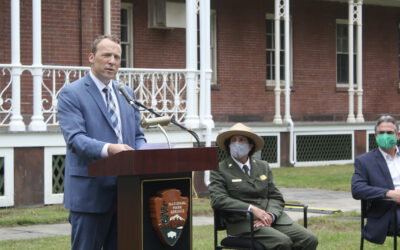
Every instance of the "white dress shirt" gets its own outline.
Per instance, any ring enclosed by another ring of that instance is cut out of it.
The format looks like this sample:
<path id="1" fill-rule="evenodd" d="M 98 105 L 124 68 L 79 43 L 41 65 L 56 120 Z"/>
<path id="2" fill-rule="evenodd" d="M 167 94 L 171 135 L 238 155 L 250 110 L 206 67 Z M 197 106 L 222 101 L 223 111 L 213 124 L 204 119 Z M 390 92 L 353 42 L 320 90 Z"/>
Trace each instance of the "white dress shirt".
<path id="1" fill-rule="evenodd" d="M 114 101 L 116 108 L 116 112 L 118 120 L 118 128 L 121 132 L 122 135 L 122 131 L 121 120 L 119 105 L 117 97 L 112 86 L 112 81 L 111 79 L 107 86 L 109 86 L 111 91 L 110 92 Z M 90 77 L 91 77 L 102 96 L 105 104 L 107 106 L 106 94 L 105 94 L 103 90 L 106 85 L 97 78 L 96 77 L 91 71 L 89 71 Z M 106 143 L 103 147 L 101 153 L 101 157 L 103 158 L 108 157 L 108 148 L 110 143 Z M 115 131 L 116 133 L 117 135 L 117 131 Z"/>
<path id="2" fill-rule="evenodd" d="M 388 154 L 385 152 L 380 148 L 379 149 L 383 156 L 386 162 L 390 172 L 393 182 L 395 189 L 400 189 L 400 153 L 398 148 L 396 145 L 396 152 L 394 158 L 393 158 Z"/>
<path id="3" fill-rule="evenodd" d="M 248 157 L 248 159 L 245 164 L 242 163 L 238 161 L 233 157 L 232 158 L 238 165 L 245 174 L 245 172 L 243 168 L 244 164 L 245 165 L 247 166 L 249 170 L 248 175 L 250 176 L 251 167 L 250 162 L 250 157 Z"/>

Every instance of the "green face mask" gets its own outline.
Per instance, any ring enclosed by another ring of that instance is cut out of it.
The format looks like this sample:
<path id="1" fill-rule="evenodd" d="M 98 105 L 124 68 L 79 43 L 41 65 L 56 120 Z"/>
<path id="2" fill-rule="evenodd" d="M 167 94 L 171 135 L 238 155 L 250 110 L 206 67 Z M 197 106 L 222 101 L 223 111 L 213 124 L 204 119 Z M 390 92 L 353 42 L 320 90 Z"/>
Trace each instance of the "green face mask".
<path id="1" fill-rule="evenodd" d="M 386 133 L 382 134 L 378 134 L 380 135 L 376 136 L 376 141 L 379 147 L 385 150 L 389 149 L 396 145 L 397 141 L 397 137 L 394 135 L 390 135 Z"/>

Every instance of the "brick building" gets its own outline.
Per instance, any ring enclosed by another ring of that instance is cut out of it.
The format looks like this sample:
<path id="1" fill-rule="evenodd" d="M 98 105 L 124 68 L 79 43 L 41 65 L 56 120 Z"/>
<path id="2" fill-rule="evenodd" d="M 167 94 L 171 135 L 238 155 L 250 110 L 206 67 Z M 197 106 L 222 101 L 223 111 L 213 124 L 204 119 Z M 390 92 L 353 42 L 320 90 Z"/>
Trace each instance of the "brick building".
<path id="1" fill-rule="evenodd" d="M 118 79 L 135 88 L 138 99 L 162 113 L 173 115 L 180 121 L 196 131 L 205 145 L 212 146 L 218 133 L 236 122 L 245 122 L 264 138 L 266 145 L 258 156 L 268 161 L 275 167 L 290 165 L 299 166 L 351 163 L 356 156 L 374 147 L 373 123 L 380 115 L 388 113 L 400 118 L 398 104 L 400 84 L 399 55 L 400 0 L 254 0 L 250 1 L 230 0 L 203 0 L 199 1 L 169 0 L 74 0 L 70 1 L 50 0 L 0 0 L 0 110 L 0 206 L 60 203 L 62 198 L 62 173 L 65 144 L 58 127 L 55 107 L 59 88 L 85 74 L 89 66 L 87 56 L 91 41 L 101 33 L 114 33 L 121 37 L 123 49 L 123 64 Z M 190 136 L 174 127 L 169 127 L 170 138 L 176 146 L 190 147 L 194 141 Z M 157 130 L 144 130 L 149 142 L 164 142 L 163 138 Z M 196 173 L 195 183 L 199 193 L 206 191 L 202 182 L 203 173 Z"/>

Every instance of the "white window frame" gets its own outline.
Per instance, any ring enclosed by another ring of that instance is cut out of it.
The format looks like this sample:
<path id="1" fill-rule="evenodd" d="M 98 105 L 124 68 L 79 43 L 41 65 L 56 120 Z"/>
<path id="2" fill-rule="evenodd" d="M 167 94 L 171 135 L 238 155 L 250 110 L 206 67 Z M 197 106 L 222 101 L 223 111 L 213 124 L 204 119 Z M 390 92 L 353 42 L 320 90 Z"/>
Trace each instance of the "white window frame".
<path id="1" fill-rule="evenodd" d="M 289 27 L 290 25 L 290 32 L 289 30 L 290 36 L 290 52 L 291 50 L 290 57 L 290 68 L 291 72 L 290 77 L 291 75 L 290 83 L 291 81 L 291 87 L 293 87 L 293 37 L 292 33 L 293 31 L 292 26 L 292 22 L 290 17 L 290 22 Z M 269 87 L 275 87 L 275 79 L 266 79 L 266 86 Z M 275 19 L 275 14 L 274 14 L 269 13 L 265 14 L 265 19 L 274 21 Z M 283 87 L 285 86 L 285 80 L 280 79 L 280 86 Z M 285 50 L 284 46 L 281 46 L 281 51 L 284 52 Z M 273 33 L 273 42 L 275 42 L 275 33 Z M 268 51 L 266 46 L 265 50 L 266 52 L 266 56 L 268 56 Z M 284 40 L 284 34 L 281 38 L 281 43 L 283 38 Z M 266 77 L 267 75 L 267 68 L 266 70 Z M 274 60 L 273 65 L 275 64 L 275 61 Z M 275 48 L 273 51 L 275 52 Z"/>
<path id="2" fill-rule="evenodd" d="M 53 155 L 66 155 L 66 147 L 45 147 L 44 152 L 44 202 L 46 205 L 53 204 L 61 204 L 63 201 L 64 194 L 62 193 L 58 193 L 54 194 L 53 191 L 53 183 L 52 176 L 53 178 L 52 159 Z"/>
<path id="3" fill-rule="evenodd" d="M 14 163 L 13 165 L 14 157 L 14 152 L 13 148 L 0 148 L 0 157 L 4 158 L 4 195 L 0 197 L 0 207 L 4 207 L 13 206 L 14 204 Z"/>
<path id="4" fill-rule="evenodd" d="M 211 85 L 217 85 L 217 35 L 217 11 L 212 9 L 210 13 L 211 14 L 210 19 L 210 39 L 211 59 L 211 67 L 212 71 L 211 80 Z"/>
<path id="5" fill-rule="evenodd" d="M 341 88 L 347 88 L 349 87 L 349 83 L 340 83 L 338 82 L 337 71 L 338 71 L 337 64 L 338 47 L 337 42 L 338 38 L 337 37 L 337 28 L 338 24 L 343 25 L 348 25 L 348 20 L 346 19 L 336 19 L 335 30 L 335 54 L 336 58 L 335 59 L 336 63 L 335 68 L 336 66 L 336 77 L 335 75 L 336 81 L 336 87 Z M 354 46 L 353 47 L 353 56 L 356 57 L 357 53 L 357 47 L 356 49 L 357 39 L 357 33 L 355 29 L 355 25 L 354 24 L 353 42 Z M 354 68 L 353 77 L 356 77 L 357 75 L 356 69 L 356 65 L 357 59 L 353 60 L 354 64 Z M 353 86 L 356 87 L 357 87 L 357 82 L 355 81 L 353 81 Z M 349 48 L 348 47 L 347 54 L 348 55 L 349 54 L 348 52 Z M 348 38 L 348 32 L 347 34 L 347 40 Z M 342 54 L 346 54 L 347 53 L 342 53 Z"/>
<path id="6" fill-rule="evenodd" d="M 127 11 L 127 29 L 128 35 L 127 33 L 128 42 L 125 42 L 121 41 L 121 45 L 126 44 L 129 50 L 126 55 L 126 68 L 133 68 L 134 58 L 134 45 L 133 18 L 133 5 L 134 4 L 130 3 L 121 2 L 121 10 L 124 9 Z"/>

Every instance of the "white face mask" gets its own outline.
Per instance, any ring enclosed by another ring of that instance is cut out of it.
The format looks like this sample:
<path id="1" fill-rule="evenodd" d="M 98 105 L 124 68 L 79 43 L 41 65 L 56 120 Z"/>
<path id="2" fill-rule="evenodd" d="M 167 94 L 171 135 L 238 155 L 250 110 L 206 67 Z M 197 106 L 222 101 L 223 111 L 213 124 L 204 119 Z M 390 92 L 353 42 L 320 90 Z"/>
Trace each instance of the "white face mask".
<path id="1" fill-rule="evenodd" d="M 230 152 L 231 156 L 237 159 L 240 159 L 246 155 L 250 152 L 250 144 L 246 143 L 245 144 L 237 142 L 235 142 L 230 144 Z"/>

